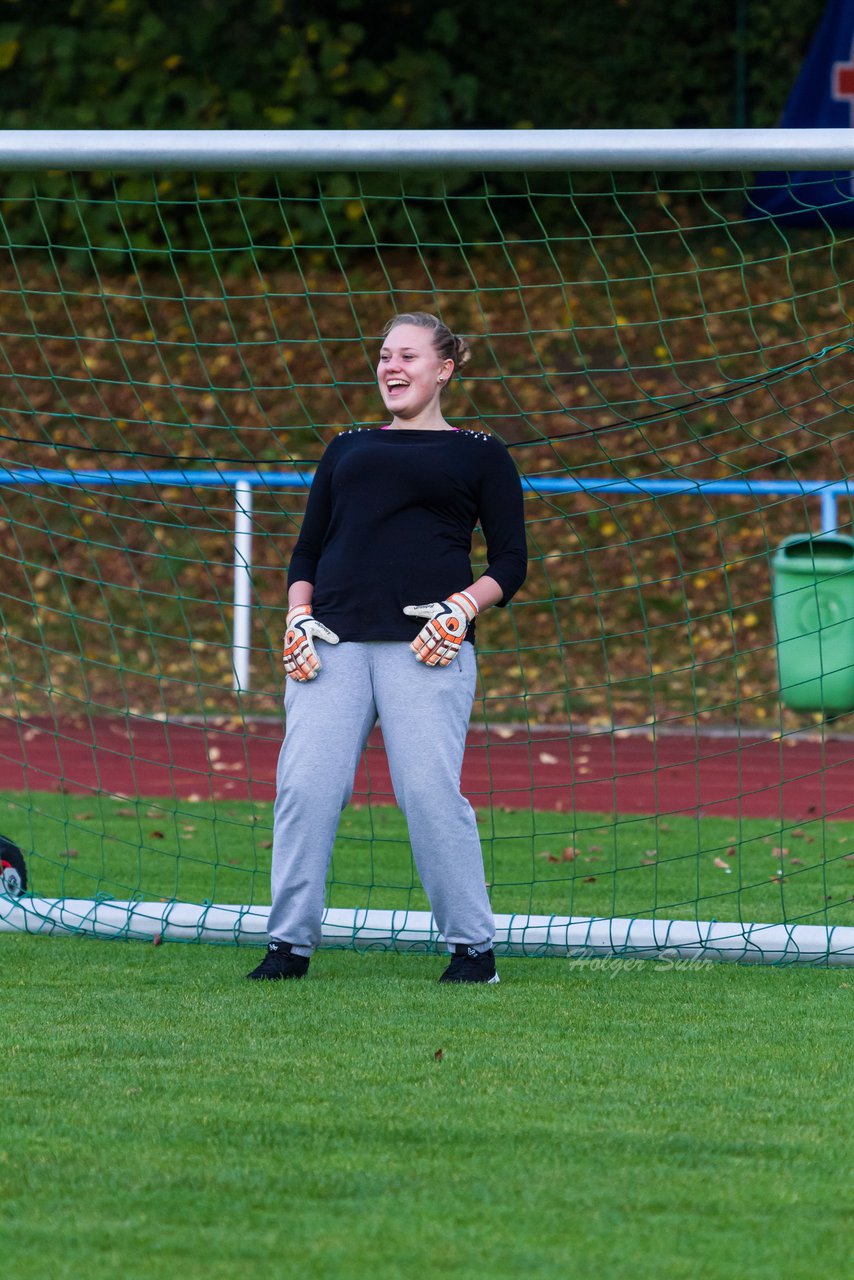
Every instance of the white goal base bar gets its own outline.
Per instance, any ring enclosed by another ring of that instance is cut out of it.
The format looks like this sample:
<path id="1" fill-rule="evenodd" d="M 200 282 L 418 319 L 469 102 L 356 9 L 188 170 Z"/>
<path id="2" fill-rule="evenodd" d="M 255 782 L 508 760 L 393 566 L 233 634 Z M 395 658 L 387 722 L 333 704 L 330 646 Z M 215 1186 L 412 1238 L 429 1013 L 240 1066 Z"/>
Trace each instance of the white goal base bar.
<path id="1" fill-rule="evenodd" d="M 720 961 L 771 964 L 854 965 L 854 927 L 587 917 L 500 915 L 496 917 L 495 951 L 504 955 L 582 958 L 607 957 L 689 961 Z M 55 935 L 85 935 L 107 939 L 179 941 L 262 945 L 266 940 L 268 907 L 85 899 L 14 898 L 0 894 L 0 931 Z M 430 912 L 329 908 L 324 913 L 321 946 L 402 951 L 434 951 L 443 949 L 443 941 Z"/>

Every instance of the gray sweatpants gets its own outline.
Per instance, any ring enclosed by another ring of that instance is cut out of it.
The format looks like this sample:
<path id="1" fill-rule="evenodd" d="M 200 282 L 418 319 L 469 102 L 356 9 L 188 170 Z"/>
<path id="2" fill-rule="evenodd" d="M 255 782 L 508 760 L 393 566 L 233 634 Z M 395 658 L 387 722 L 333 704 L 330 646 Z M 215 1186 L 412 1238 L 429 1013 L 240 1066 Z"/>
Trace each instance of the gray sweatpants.
<path id="1" fill-rule="evenodd" d="M 488 944 L 494 936 L 494 922 L 485 886 L 483 860 L 474 811 L 459 790 L 466 733 L 475 691 L 476 661 L 473 645 L 464 641 L 459 656 L 446 667 L 429 667 L 418 661 L 405 641 L 318 644 L 322 668 L 315 681 L 286 683 L 286 735 L 279 757 L 274 818 L 271 909 L 268 928 L 271 939 L 290 942 L 296 952 L 308 955 L 320 942 L 326 876 L 340 815 L 352 792 L 355 773 L 370 730 L 380 718 L 395 796 L 407 820 L 414 859 L 439 929 L 448 943 Z"/>

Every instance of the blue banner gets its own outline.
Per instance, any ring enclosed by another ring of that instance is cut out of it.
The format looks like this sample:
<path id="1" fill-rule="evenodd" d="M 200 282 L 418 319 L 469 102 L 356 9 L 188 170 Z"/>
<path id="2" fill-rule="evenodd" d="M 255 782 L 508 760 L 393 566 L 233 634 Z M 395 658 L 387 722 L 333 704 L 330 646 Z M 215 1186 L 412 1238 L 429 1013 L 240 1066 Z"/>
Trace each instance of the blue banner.
<path id="1" fill-rule="evenodd" d="M 784 111 L 780 126 L 795 128 L 854 128 L 854 0 L 830 0 Z M 790 173 L 770 172 L 757 175 L 755 188 L 749 195 L 749 214 L 753 217 L 767 216 L 801 225 L 830 224 L 840 226 L 854 225 L 854 176 L 850 171 L 834 172 L 798 171 Z"/>

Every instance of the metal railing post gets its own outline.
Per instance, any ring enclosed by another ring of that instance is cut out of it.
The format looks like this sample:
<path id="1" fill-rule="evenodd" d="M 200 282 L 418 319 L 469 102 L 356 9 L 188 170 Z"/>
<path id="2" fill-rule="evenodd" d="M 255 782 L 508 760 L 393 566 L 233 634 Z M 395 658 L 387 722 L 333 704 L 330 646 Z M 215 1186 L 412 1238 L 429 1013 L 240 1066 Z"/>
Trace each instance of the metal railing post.
<path id="1" fill-rule="evenodd" d="M 251 623 L 252 518 L 253 502 L 252 485 L 246 480 L 238 480 L 235 485 L 234 570 L 234 613 L 232 650 L 233 688 L 239 692 L 248 692 L 250 687 Z"/>
<path id="2" fill-rule="evenodd" d="M 835 486 L 831 486 L 821 491 L 821 533 L 832 533 L 838 529 L 838 494 Z"/>

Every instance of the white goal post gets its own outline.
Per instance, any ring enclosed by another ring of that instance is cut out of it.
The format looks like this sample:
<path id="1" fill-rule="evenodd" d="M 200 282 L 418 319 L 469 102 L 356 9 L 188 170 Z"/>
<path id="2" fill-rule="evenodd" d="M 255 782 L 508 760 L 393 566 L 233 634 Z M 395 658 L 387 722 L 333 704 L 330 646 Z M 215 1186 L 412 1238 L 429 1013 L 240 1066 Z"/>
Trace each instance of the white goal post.
<path id="1" fill-rule="evenodd" d="M 846 129 L 670 130 L 323 131 L 0 131 L 0 173 L 48 171 L 314 172 L 661 171 L 854 171 L 854 131 Z M 854 965 L 854 927 L 572 916 L 498 915 L 496 949 L 500 954 L 738 961 L 756 963 Z M 258 906 L 0 896 L 0 931 L 53 935 L 71 933 L 110 938 L 259 943 L 265 938 L 266 908 Z M 407 950 L 434 950 L 442 943 L 431 916 L 423 911 L 326 910 L 322 945 Z M 241 618 L 248 612 L 248 594 L 239 599 Z M 239 531 L 245 540 L 252 537 L 248 518 Z M 240 552 L 248 565 L 250 552 Z"/>
<path id="2" fill-rule="evenodd" d="M 617 171 L 844 170 L 854 167 L 854 140 L 850 129 L 807 129 L 607 130 L 234 130 L 230 131 L 64 130 L 24 131 L 0 130 L 0 172 L 45 170 L 108 171 L 346 171 Z"/>
<path id="3" fill-rule="evenodd" d="M 494 948 L 498 955 L 691 961 L 854 966 L 854 927 L 837 927 L 583 917 L 497 915 Z M 232 905 L 26 898 L 15 900 L 0 894 L 0 932 L 21 932 L 54 936 L 79 935 L 122 940 L 262 944 L 266 941 L 267 908 Z M 422 952 L 439 950 L 443 942 L 430 913 L 421 911 L 325 909 L 320 947 L 354 946 L 358 948 Z"/>

